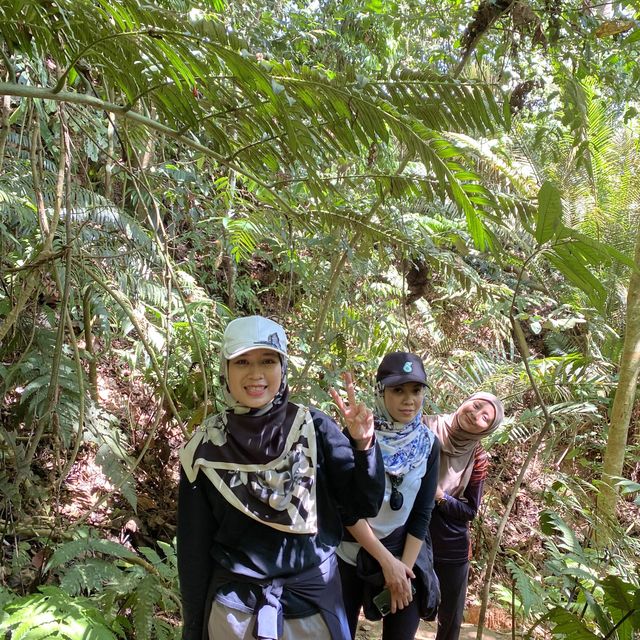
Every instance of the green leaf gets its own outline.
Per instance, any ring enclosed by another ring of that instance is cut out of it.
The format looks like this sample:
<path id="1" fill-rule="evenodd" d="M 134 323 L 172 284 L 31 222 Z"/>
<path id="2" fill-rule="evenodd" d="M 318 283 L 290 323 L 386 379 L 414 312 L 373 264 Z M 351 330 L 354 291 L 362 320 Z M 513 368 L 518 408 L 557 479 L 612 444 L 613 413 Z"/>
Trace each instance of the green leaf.
<path id="1" fill-rule="evenodd" d="M 584 258 L 569 244 L 563 245 L 556 245 L 552 252 L 548 252 L 548 260 L 552 264 L 572 283 L 584 292 L 589 298 L 592 304 L 598 309 L 602 309 L 606 299 L 607 292 L 602 284 L 584 265 Z"/>
<path id="2" fill-rule="evenodd" d="M 634 43 L 638 41 L 640 41 L 640 29 L 636 29 L 636 30 L 632 32 L 629 36 L 625 38 L 622 44 L 625 45 Z"/>
<path id="3" fill-rule="evenodd" d="M 640 493 L 640 483 L 634 482 L 630 480 L 623 479 L 615 483 L 620 489 L 622 495 L 633 493 Z"/>
<path id="4" fill-rule="evenodd" d="M 502 114 L 505 128 L 508 132 L 511 128 L 511 117 L 512 115 L 509 100 L 504 100 L 503 105 Z"/>
<path id="5" fill-rule="evenodd" d="M 538 197 L 538 215 L 535 233 L 535 237 L 538 244 L 543 244 L 554 237 L 557 228 L 561 221 L 562 211 L 561 199 L 559 190 L 551 183 L 546 181 L 539 190 Z"/>
<path id="6" fill-rule="evenodd" d="M 126 560 L 135 558 L 137 555 L 120 544 L 106 539 L 84 538 L 65 543 L 57 547 L 46 566 L 45 571 L 49 571 L 54 568 L 59 567 L 72 560 L 76 561 L 89 553 L 103 553 L 109 556 Z"/>
<path id="7" fill-rule="evenodd" d="M 585 261 L 594 265 L 600 265 L 616 261 L 632 269 L 638 268 L 633 259 L 609 244 L 597 240 L 567 227 L 563 227 L 556 234 L 558 238 L 568 238 L 572 239 L 571 246 L 583 256 Z"/>
<path id="8" fill-rule="evenodd" d="M 366 6 L 366 8 L 378 14 L 385 13 L 385 6 L 382 0 L 369 0 Z"/>
<path id="9" fill-rule="evenodd" d="M 39 593 L 31 594 L 13 601 L 5 610 L 9 615 L 2 622 L 2 631 L 11 631 L 11 637 L 15 640 L 38 640 L 48 638 L 54 638 L 72 640 L 115 640 L 116 636 L 107 626 L 105 618 L 87 598 L 72 598 L 58 587 L 50 586 L 42 586 Z"/>
<path id="10" fill-rule="evenodd" d="M 582 619 L 573 613 L 561 607 L 555 607 L 546 616 L 551 622 L 555 624 L 552 631 L 554 637 L 560 636 L 566 640 L 600 640 L 600 637 L 589 630 L 585 625 Z"/>
<path id="11" fill-rule="evenodd" d="M 605 578 L 601 584 L 604 590 L 604 602 L 609 608 L 614 609 L 621 614 L 619 617 L 634 612 L 630 617 L 630 620 L 635 629 L 640 629 L 640 587 L 631 584 L 626 582 L 617 576 L 610 575 Z"/>
<path id="12" fill-rule="evenodd" d="M 562 548 L 570 552 L 582 555 L 582 548 L 574 532 L 564 521 L 559 515 L 549 511 L 544 511 L 540 517 L 540 524 L 542 532 L 549 536 L 559 535 L 561 539 L 559 545 Z"/>
<path id="13" fill-rule="evenodd" d="M 156 582 L 154 576 L 146 575 L 140 582 L 135 592 L 135 597 L 133 605 L 133 618 L 136 631 L 136 637 L 142 640 L 150 640 L 154 614 L 154 607 L 158 596 Z"/>

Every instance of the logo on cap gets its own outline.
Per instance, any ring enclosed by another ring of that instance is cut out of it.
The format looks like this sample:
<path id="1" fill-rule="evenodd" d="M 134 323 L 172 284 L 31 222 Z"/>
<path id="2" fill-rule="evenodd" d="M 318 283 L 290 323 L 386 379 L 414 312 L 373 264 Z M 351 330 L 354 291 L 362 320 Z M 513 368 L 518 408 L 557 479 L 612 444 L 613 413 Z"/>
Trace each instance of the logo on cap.
<path id="1" fill-rule="evenodd" d="M 403 371 L 407 373 L 411 373 L 413 369 L 413 364 L 409 361 L 405 362 L 405 363 L 403 367 Z"/>
<path id="2" fill-rule="evenodd" d="M 278 334 L 274 332 L 267 337 L 266 343 L 275 347 L 280 350 L 283 350 L 283 347 L 281 345 L 280 340 Z"/>

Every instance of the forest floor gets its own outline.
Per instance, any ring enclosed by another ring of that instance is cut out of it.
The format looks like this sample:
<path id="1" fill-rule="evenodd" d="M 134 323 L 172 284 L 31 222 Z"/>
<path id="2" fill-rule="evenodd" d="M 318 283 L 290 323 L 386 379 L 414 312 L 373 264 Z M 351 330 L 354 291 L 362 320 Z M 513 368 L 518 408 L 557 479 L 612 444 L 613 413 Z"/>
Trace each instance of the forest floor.
<path id="1" fill-rule="evenodd" d="M 361 620 L 356 636 L 356 640 L 381 640 L 382 623 Z M 433 622 L 421 622 L 414 640 L 434 640 L 436 632 L 436 624 Z M 468 623 L 464 623 L 461 629 L 460 640 L 475 640 L 477 633 L 477 627 Z M 484 629 L 483 634 L 483 639 L 488 640 L 502 640 L 510 637 L 510 633 L 501 632 L 489 629 Z"/>

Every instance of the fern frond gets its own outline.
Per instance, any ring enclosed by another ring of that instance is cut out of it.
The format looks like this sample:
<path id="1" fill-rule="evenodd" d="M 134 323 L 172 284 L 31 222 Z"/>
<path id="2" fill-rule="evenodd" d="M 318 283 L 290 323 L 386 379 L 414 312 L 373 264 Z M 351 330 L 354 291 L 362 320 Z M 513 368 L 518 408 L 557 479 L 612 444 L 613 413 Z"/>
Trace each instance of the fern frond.
<path id="1" fill-rule="evenodd" d="M 533 612 L 544 610 L 545 606 L 549 598 L 548 594 L 538 580 L 536 580 L 537 568 L 521 556 L 519 554 L 516 558 L 507 560 L 506 567 L 511 575 L 520 598 L 523 616 L 527 617 Z M 527 571 L 517 563 L 524 563 Z"/>
<path id="2" fill-rule="evenodd" d="M 17 640 L 41 640 L 59 638 L 67 640 L 117 640 L 118 636 L 111 630 L 105 618 L 90 600 L 83 598 L 71 597 L 58 587 L 50 586 L 40 586 L 39 592 L 14 600 L 4 610 L 9 615 L 2 620 L 2 629 L 11 634 Z"/>
<path id="3" fill-rule="evenodd" d="M 141 547 L 139 550 L 142 555 L 157 569 L 160 576 L 169 582 L 174 581 L 176 577 L 177 561 L 175 547 L 161 541 L 157 541 L 159 545 L 164 552 L 169 554 L 166 559 L 161 558 L 157 551 L 148 547 Z"/>
<path id="4" fill-rule="evenodd" d="M 3 385 L 5 394 L 17 384 L 23 386 L 20 393 L 20 409 L 29 421 L 44 419 L 48 415 L 49 407 L 48 393 L 52 377 L 52 356 L 54 352 L 55 336 L 53 332 L 43 329 L 38 332 L 33 344 L 20 360 L 8 367 L 4 376 Z M 64 446 L 68 448 L 78 430 L 79 411 L 77 369 L 75 363 L 64 351 L 60 358 L 58 373 L 59 394 L 57 403 L 53 409 L 58 417 L 59 435 Z M 83 388 L 86 388 L 84 372 L 83 373 Z"/>
<path id="5" fill-rule="evenodd" d="M 111 561 L 89 557 L 73 564 L 69 567 L 65 569 L 60 581 L 60 587 L 67 593 L 72 596 L 83 594 L 89 595 L 95 592 L 101 592 L 107 584 L 117 584 L 120 580 L 123 571 Z"/>
<path id="6" fill-rule="evenodd" d="M 64 543 L 56 547 L 46 566 L 46 572 L 54 568 L 58 568 L 74 560 L 78 560 L 93 554 L 99 553 L 119 559 L 125 560 L 135 558 L 135 554 L 119 544 L 106 539 L 102 539 L 90 537 L 86 537 Z"/>
<path id="7" fill-rule="evenodd" d="M 180 640 L 182 633 L 181 627 L 174 625 L 167 621 L 155 615 L 153 622 L 154 637 L 158 640 Z"/>
<path id="8" fill-rule="evenodd" d="M 508 442 L 515 443 L 526 443 L 535 437 L 539 432 L 543 421 L 532 419 L 525 415 L 521 415 L 513 422 L 499 433 L 489 442 L 489 446 L 498 443 L 504 444 Z"/>
<path id="9" fill-rule="evenodd" d="M 110 481 L 114 485 L 135 511 L 137 510 L 137 495 L 135 487 L 135 480 L 132 476 L 130 471 L 134 466 L 133 460 L 130 456 L 125 455 L 114 449 L 112 441 L 110 441 L 105 444 L 101 445 L 96 453 L 96 462 L 101 468 L 105 475 Z"/>
<path id="10" fill-rule="evenodd" d="M 151 640 L 151 633 L 153 626 L 153 622 L 155 615 L 155 606 L 158 600 L 158 592 L 156 580 L 153 576 L 147 575 L 138 584 L 135 591 L 132 595 L 133 620 L 136 631 L 136 637 L 142 640 Z"/>

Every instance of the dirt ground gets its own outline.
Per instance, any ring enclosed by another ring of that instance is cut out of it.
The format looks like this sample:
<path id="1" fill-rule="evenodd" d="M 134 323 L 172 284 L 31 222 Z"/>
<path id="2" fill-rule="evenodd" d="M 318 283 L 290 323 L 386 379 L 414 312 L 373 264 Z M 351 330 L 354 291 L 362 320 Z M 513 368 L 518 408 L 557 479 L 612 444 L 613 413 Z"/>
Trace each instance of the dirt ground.
<path id="1" fill-rule="evenodd" d="M 361 618 L 356 636 L 356 640 L 380 640 L 381 636 L 382 626 L 381 622 L 372 622 Z M 414 640 L 431 640 L 435 637 L 436 625 L 434 622 L 421 622 Z M 463 623 L 459 640 L 475 640 L 477 632 L 476 626 L 468 623 Z M 490 640 L 503 640 L 508 638 L 511 634 L 485 629 L 483 633 L 483 639 Z"/>

